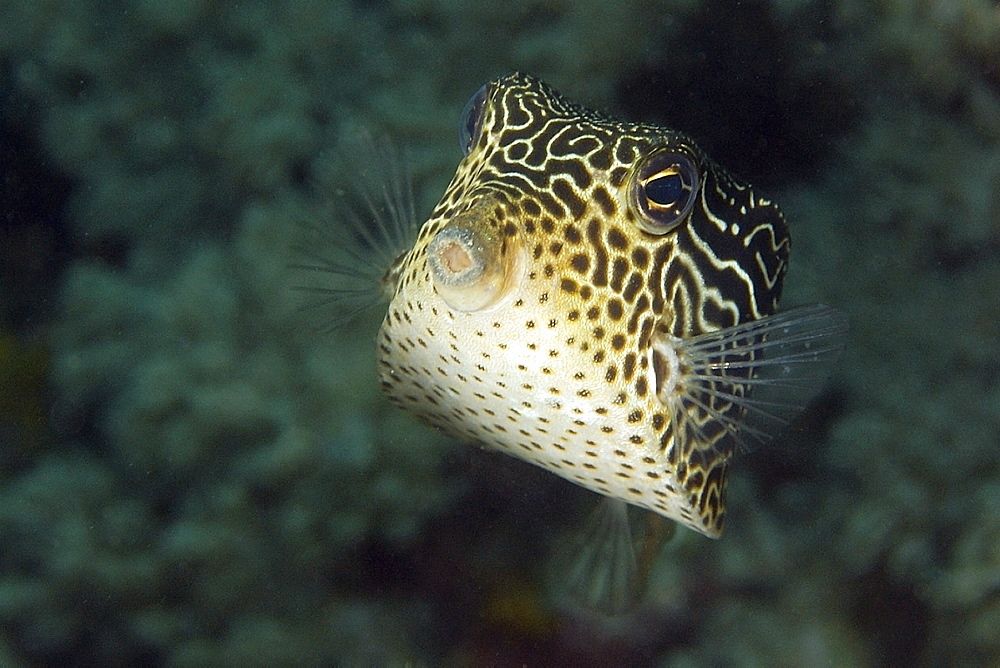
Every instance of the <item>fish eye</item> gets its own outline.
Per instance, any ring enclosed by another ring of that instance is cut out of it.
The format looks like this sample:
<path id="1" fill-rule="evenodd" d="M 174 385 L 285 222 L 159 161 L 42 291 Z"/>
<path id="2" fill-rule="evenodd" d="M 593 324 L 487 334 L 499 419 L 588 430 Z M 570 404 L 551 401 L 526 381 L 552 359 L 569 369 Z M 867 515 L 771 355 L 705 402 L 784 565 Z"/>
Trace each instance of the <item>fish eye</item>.
<path id="1" fill-rule="evenodd" d="M 487 94 L 491 84 L 487 83 L 480 87 L 466 104 L 462 112 L 459 128 L 459 141 L 464 155 L 468 155 L 479 132 L 481 122 Z"/>
<path id="2" fill-rule="evenodd" d="M 638 215 L 640 228 L 652 234 L 661 235 L 673 229 L 687 217 L 693 207 L 699 187 L 699 174 L 691 159 L 682 154 L 669 151 L 660 151 L 649 156 L 635 172 L 630 194 L 631 203 Z"/>

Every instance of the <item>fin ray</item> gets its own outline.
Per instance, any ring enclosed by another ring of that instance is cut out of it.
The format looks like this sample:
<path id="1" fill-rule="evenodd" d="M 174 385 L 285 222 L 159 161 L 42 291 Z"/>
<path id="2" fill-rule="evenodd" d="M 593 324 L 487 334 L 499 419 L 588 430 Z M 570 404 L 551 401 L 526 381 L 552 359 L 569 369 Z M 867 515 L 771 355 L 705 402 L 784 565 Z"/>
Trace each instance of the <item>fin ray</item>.
<path id="1" fill-rule="evenodd" d="M 743 451 L 769 440 L 789 424 L 818 392 L 843 348 L 847 330 L 847 319 L 840 311 L 824 305 L 810 305 L 791 309 L 781 313 L 721 330 L 674 342 L 678 355 L 687 365 L 684 390 L 679 397 L 682 403 L 696 408 L 721 426 Z M 683 420 L 696 429 L 696 436 L 706 442 L 713 441 L 694 420 Z"/>
<path id="2" fill-rule="evenodd" d="M 337 163 L 351 166 L 346 173 L 346 185 L 340 188 L 339 179 L 321 178 L 320 188 L 329 192 L 327 207 L 331 214 L 320 219 L 302 222 L 300 238 L 292 249 L 300 259 L 287 266 L 294 274 L 292 290 L 308 295 L 324 295 L 319 299 L 303 299 L 299 311 L 322 311 L 323 318 L 317 329 L 331 332 L 387 300 L 391 286 L 385 285 L 387 273 L 400 256 L 412 246 L 420 223 L 416 217 L 412 180 L 403 158 L 390 142 L 362 131 L 349 138 L 332 152 Z"/>
<path id="3" fill-rule="evenodd" d="M 591 610 L 610 615 L 617 615 L 626 611 L 636 603 L 639 596 L 640 577 L 637 568 L 637 559 L 629 516 L 628 504 L 620 498 L 603 496 L 587 520 L 587 526 L 569 557 L 562 572 L 570 598 L 577 604 Z"/>

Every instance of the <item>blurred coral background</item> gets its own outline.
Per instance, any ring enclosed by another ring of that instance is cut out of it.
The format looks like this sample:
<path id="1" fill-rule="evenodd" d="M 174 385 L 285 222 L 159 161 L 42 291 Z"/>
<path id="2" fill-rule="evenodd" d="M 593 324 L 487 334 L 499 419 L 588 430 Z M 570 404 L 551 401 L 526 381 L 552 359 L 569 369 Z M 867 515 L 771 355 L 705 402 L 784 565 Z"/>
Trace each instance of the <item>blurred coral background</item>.
<path id="1" fill-rule="evenodd" d="M 943 665 L 1000 664 L 1000 8 L 990 0 L 552 1 L 480 3 L 428 0 L 266 2 L 262 0 L 16 0 L 6 5 L 0 52 L 0 665 L 93 665 Z M 714 542 L 682 529 L 658 560 L 645 603 L 626 619 L 606 619 L 575 609 L 560 594 L 547 565 L 587 515 L 592 496 L 533 467 L 442 438 L 391 407 L 378 393 L 372 350 L 378 315 L 325 335 L 294 310 L 285 275 L 298 221 L 333 216 L 319 184 L 344 182 L 353 165 L 329 160 L 329 149 L 362 126 L 390 136 L 406 150 L 422 213 L 429 211 L 460 158 L 456 126 L 464 102 L 484 81 L 515 68 L 539 75 L 572 99 L 625 118 L 661 123 L 691 133 L 717 161 L 755 183 L 782 205 L 792 229 L 793 251 L 783 304 L 826 302 L 850 313 L 851 340 L 829 388 L 783 440 L 741 458 L 732 477 L 726 535 Z"/>

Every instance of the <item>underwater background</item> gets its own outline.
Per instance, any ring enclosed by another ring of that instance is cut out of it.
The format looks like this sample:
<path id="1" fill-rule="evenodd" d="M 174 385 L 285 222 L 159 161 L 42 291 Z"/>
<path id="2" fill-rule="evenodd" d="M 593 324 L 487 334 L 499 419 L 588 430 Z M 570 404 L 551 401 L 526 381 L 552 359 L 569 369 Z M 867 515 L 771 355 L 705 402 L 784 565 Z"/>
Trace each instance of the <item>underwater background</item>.
<path id="1" fill-rule="evenodd" d="M 15 0 L 6 4 L 0 58 L 0 665 L 662 665 L 1000 665 L 1000 5 L 990 0 L 627 0 L 545 0 L 505 3 L 404 0 L 373 2 L 229 0 Z M 738 460 L 731 476 L 727 530 L 718 542 L 682 529 L 659 557 L 644 604 L 632 615 L 610 620 L 573 607 L 553 583 L 551 559 L 577 532 L 595 497 L 527 464 L 451 442 L 390 406 L 377 390 L 373 345 L 379 314 L 328 334 L 296 313 L 285 276 L 299 221 L 330 215 L 319 183 L 336 184 L 351 172 L 350 155 L 330 159 L 330 148 L 362 127 L 390 136 L 404 149 L 416 182 L 420 216 L 430 211 L 460 158 L 457 123 L 464 102 L 486 80 L 516 68 L 540 76 L 573 100 L 623 118 L 656 122 L 688 132 L 718 161 L 774 197 L 789 219 L 793 248 L 783 305 L 825 302 L 850 314 L 848 347 L 825 391 L 785 437 Z"/>

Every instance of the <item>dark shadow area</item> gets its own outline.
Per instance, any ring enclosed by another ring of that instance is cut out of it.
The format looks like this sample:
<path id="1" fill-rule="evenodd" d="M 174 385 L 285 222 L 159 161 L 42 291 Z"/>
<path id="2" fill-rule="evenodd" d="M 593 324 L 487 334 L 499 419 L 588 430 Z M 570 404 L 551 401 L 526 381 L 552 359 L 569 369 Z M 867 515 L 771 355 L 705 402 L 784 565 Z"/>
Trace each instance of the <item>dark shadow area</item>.
<path id="1" fill-rule="evenodd" d="M 839 137 L 851 129 L 860 116 L 861 105 L 850 84 L 827 64 L 824 69 L 803 72 L 803 56 L 820 46 L 815 35 L 823 36 L 827 10 L 823 2 L 807 8 L 800 20 L 781 25 L 772 15 L 768 1 L 759 0 L 735 3 L 722 0 L 709 0 L 682 28 L 680 39 L 662 40 L 662 52 L 652 55 L 642 66 L 625 74 L 618 85 L 618 104 L 628 118 L 660 123 L 692 135 L 714 160 L 757 185 L 772 187 L 810 176 Z"/>

